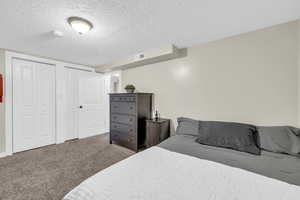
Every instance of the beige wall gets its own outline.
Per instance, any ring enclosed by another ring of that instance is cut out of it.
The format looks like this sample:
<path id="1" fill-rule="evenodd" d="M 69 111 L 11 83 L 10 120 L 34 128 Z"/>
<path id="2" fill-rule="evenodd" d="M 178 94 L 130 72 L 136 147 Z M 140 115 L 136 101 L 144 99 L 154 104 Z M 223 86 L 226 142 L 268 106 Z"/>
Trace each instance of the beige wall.
<path id="1" fill-rule="evenodd" d="M 4 103 L 0 103 L 0 153 L 5 151 L 5 137 L 4 133 L 5 129 L 5 112 Z M 4 51 L 0 49 L 0 72 L 3 76 L 4 75 L 5 65 L 5 60 Z"/>
<path id="2" fill-rule="evenodd" d="M 297 119 L 297 21 L 273 27 L 194 47 L 188 49 L 188 57 L 136 68 L 123 71 L 123 87 L 129 83 L 136 85 L 138 91 L 155 93 L 156 106 L 162 116 L 173 119 L 182 116 L 205 120 L 220 120 L 246 122 L 261 125 L 270 125 L 285 124 L 296 125 Z"/>

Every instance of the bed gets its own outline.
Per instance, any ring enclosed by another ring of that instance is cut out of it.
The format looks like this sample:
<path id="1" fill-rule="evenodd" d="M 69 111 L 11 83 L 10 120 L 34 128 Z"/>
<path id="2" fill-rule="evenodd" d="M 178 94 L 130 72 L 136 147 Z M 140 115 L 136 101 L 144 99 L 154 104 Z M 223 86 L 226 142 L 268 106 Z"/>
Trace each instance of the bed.
<path id="1" fill-rule="evenodd" d="M 248 153 L 227 149 L 204 145 L 199 144 L 195 142 L 196 138 L 195 136 L 181 135 L 175 135 L 159 145 L 162 148 L 166 149 L 170 151 L 179 153 L 195 157 L 202 159 L 224 164 L 233 167 L 238 168 L 259 174 L 268 177 L 286 182 L 292 184 L 300 186 L 300 159 L 294 156 L 284 154 L 280 154 L 266 151 L 262 151 L 260 156 L 253 155 Z"/>
<path id="2" fill-rule="evenodd" d="M 233 150 L 205 145 L 200 144 L 196 142 L 197 137 L 193 135 L 184 135 L 174 135 L 159 145 L 136 154 L 96 174 L 83 182 L 66 195 L 63 200 L 166 200 L 187 199 L 192 200 L 196 199 L 211 200 L 227 200 L 231 199 L 240 200 L 263 200 L 267 199 L 278 200 L 290 200 L 299 199 L 300 193 L 300 159 L 294 156 L 263 151 L 259 156 Z"/>

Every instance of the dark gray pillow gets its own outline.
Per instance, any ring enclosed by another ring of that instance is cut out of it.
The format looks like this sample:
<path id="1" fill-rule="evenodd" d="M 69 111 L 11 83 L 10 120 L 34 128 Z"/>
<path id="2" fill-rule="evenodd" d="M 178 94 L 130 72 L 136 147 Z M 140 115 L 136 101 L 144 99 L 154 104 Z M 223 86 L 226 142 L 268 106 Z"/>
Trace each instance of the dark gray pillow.
<path id="1" fill-rule="evenodd" d="M 178 125 L 176 130 L 176 134 L 181 135 L 189 135 L 198 136 L 199 128 L 199 121 L 193 119 L 181 117 L 177 119 Z"/>
<path id="2" fill-rule="evenodd" d="M 296 155 L 300 153 L 300 129 L 294 128 L 296 127 L 284 126 L 275 126 L 271 127 L 257 127 L 260 141 L 260 148 L 264 150 L 279 153 L 289 154 L 292 155 Z"/>
<path id="3" fill-rule="evenodd" d="M 252 125 L 238 123 L 228 122 L 206 121 L 201 121 L 200 124 L 199 135 L 197 141 L 198 143 L 213 146 L 232 149 L 239 151 L 246 152 L 257 155 L 260 155 L 260 150 L 257 144 L 257 136 L 256 127 Z"/>

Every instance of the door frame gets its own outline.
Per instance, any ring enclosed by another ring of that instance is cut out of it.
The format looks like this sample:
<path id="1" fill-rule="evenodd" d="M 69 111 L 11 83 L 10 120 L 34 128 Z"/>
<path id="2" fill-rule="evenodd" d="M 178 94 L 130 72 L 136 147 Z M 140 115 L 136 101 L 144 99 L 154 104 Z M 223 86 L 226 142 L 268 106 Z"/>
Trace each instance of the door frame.
<path id="1" fill-rule="evenodd" d="M 65 87 L 65 79 L 64 66 L 69 66 L 73 68 L 80 69 L 92 72 L 95 72 L 95 69 L 91 67 L 69 63 L 64 62 L 50 59 L 37 57 L 29 55 L 14 52 L 10 51 L 5 51 L 5 97 L 5 155 L 13 155 L 13 88 L 12 63 L 13 59 L 18 59 L 47 64 L 55 66 L 55 143 L 58 144 L 64 142 L 64 125 L 62 122 L 63 115 L 60 115 L 64 112 L 63 94 Z"/>

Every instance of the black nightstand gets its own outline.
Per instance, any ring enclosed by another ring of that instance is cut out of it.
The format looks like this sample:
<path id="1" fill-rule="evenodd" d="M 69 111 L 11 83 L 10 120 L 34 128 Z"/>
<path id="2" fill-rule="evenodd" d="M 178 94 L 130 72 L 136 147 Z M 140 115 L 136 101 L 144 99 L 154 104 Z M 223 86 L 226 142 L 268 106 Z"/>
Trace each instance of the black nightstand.
<path id="1" fill-rule="evenodd" d="M 146 148 L 148 148 L 152 146 L 154 146 L 160 143 L 164 140 L 170 137 L 170 119 L 158 119 L 156 122 L 153 118 L 152 120 L 146 120 L 146 143 L 145 141 Z"/>

